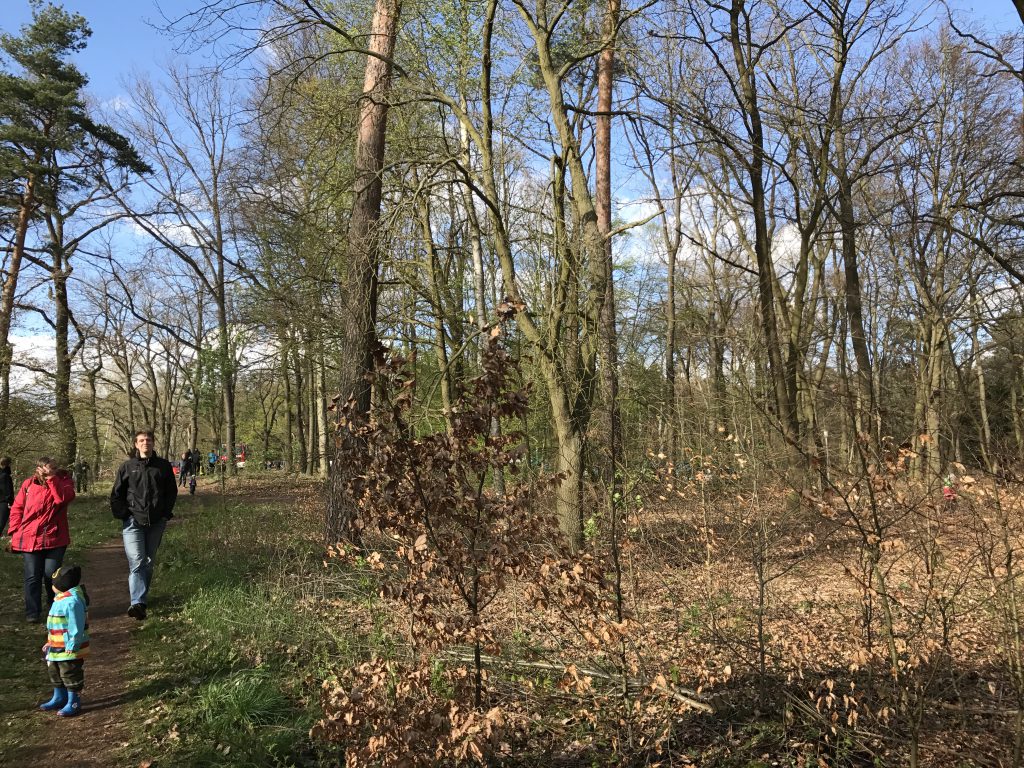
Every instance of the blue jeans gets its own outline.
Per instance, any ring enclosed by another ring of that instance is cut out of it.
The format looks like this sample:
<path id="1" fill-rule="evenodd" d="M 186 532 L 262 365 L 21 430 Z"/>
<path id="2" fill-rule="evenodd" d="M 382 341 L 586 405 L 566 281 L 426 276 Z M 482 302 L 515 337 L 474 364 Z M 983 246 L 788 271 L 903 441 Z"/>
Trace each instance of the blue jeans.
<path id="1" fill-rule="evenodd" d="M 141 526 L 130 516 L 123 524 L 122 535 L 129 566 L 128 580 L 131 604 L 146 605 L 156 554 L 161 542 L 166 525 L 166 520 L 161 520 L 148 526 Z"/>
<path id="2" fill-rule="evenodd" d="M 46 594 L 45 606 L 47 614 L 53 601 L 52 582 L 51 576 L 62 564 L 66 548 L 62 547 L 23 553 L 24 563 L 24 589 L 25 609 L 27 617 L 39 617 L 44 614 L 43 607 L 44 603 L 41 590 L 45 590 Z"/>

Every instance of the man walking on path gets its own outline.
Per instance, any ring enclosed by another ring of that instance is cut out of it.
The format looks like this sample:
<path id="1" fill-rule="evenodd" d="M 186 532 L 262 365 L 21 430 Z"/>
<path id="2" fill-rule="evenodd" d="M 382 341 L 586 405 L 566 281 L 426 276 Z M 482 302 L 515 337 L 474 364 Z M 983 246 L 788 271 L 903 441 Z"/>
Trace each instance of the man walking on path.
<path id="1" fill-rule="evenodd" d="M 121 521 L 124 546 L 129 565 L 129 580 L 130 604 L 128 615 L 138 620 L 146 619 L 146 606 L 156 553 L 160 545 L 167 521 L 173 517 L 173 509 L 177 495 L 177 484 L 170 462 L 154 453 L 155 438 L 152 429 L 137 430 L 131 457 L 118 469 L 111 494 L 111 508 L 113 516 Z"/>
<path id="2" fill-rule="evenodd" d="M 195 471 L 192 465 L 191 451 L 186 450 L 182 455 L 179 466 L 178 483 L 179 487 L 184 487 L 188 481 L 188 477 Z"/>
<path id="3" fill-rule="evenodd" d="M 4 535 L 8 525 L 10 508 L 15 498 L 13 483 L 10 466 L 11 461 L 9 457 L 0 458 L 0 536 Z"/>
<path id="4" fill-rule="evenodd" d="M 83 458 L 74 465 L 74 474 L 76 486 L 76 493 L 88 493 L 89 465 Z"/>

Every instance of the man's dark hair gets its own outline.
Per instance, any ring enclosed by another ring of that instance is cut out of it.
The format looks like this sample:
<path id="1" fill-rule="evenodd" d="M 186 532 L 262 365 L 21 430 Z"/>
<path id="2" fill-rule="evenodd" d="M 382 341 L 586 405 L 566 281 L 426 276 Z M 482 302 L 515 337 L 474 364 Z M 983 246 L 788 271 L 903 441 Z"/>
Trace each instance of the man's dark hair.
<path id="1" fill-rule="evenodd" d="M 6 468 L 10 466 L 11 462 L 11 458 L 6 456 L 1 458 L 0 459 L 0 468 Z"/>
<path id="2" fill-rule="evenodd" d="M 139 436 L 147 436 L 155 442 L 155 431 L 150 427 L 143 427 L 135 429 L 133 440 L 128 452 L 128 456 L 132 458 L 138 458 L 141 456 L 138 449 L 135 444 Z M 151 455 L 156 455 L 155 449 Z"/>

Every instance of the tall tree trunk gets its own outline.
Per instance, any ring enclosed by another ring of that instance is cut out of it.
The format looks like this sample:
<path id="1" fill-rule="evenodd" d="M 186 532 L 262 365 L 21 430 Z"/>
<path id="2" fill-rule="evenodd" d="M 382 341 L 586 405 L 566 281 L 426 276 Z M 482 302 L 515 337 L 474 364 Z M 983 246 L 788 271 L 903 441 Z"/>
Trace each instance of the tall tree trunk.
<path id="1" fill-rule="evenodd" d="M 572 396 L 568 400 L 572 431 L 555 431 L 569 442 L 559 444 L 560 457 L 567 462 L 577 453 L 581 460 L 578 479 L 574 472 L 566 475 L 558 492 L 564 516 L 563 529 L 574 534 L 582 528 L 582 460 L 587 454 L 586 434 L 590 423 L 597 372 L 597 360 L 601 339 L 601 324 L 608 288 L 606 238 L 600 230 L 597 213 L 577 136 L 573 128 L 562 89 L 563 83 L 550 46 L 550 30 L 542 28 L 529 15 L 521 14 L 529 27 L 535 44 L 538 67 L 548 95 L 550 119 L 556 130 L 565 166 L 571 180 L 574 219 L 580 230 L 580 247 L 587 259 L 589 279 L 585 281 L 585 297 L 579 307 L 582 328 L 578 372 L 571 378 L 558 380 L 560 392 L 549 391 L 553 409 L 563 407 L 557 401 L 570 392 Z M 514 281 L 513 262 L 500 252 L 507 285 Z M 522 319 L 520 324 L 529 339 L 536 345 L 542 338 Z M 583 539 L 578 536 L 568 542 L 570 549 L 579 548 Z M 558 349 L 548 348 L 545 352 L 553 357 L 558 355 Z M 552 371 L 559 372 L 558 364 L 552 364 Z M 570 514 L 579 518 L 570 521 Z"/>
<path id="2" fill-rule="evenodd" d="M 923 315 L 918 322 L 920 347 L 915 406 L 915 413 L 921 420 L 916 423 L 921 432 L 919 439 L 921 446 L 915 462 L 915 472 L 917 479 L 932 483 L 940 478 L 944 463 L 940 429 L 944 402 L 943 387 L 945 372 L 949 325 L 946 315 L 946 300 L 949 294 L 945 271 L 947 263 L 947 232 L 936 231 L 932 233 L 934 252 L 922 251 L 915 254 L 917 263 L 911 272 L 915 279 L 915 287 L 924 309 Z M 935 215 L 941 220 L 942 210 Z M 938 199 L 939 191 L 933 190 Z"/>
<path id="3" fill-rule="evenodd" d="M 312 349 L 312 345 L 307 342 L 306 346 L 307 352 L 305 359 L 305 369 L 304 373 L 307 399 L 307 452 L 309 459 L 309 472 L 312 476 L 317 472 L 319 467 L 318 434 L 320 426 L 318 422 L 319 409 L 317 401 L 316 383 L 317 379 L 315 360 L 315 353 Z"/>
<path id="4" fill-rule="evenodd" d="M 9 340 L 21 263 L 23 258 L 29 225 L 33 214 L 37 206 L 35 176 L 29 176 L 22 194 L 15 226 L 14 237 L 0 299 L 0 441 L 6 440 L 8 422 L 10 395 L 10 380 L 13 348 Z"/>
<path id="5" fill-rule="evenodd" d="M 431 215 L 428 194 L 425 190 L 417 200 L 417 210 L 423 242 L 427 255 L 427 283 L 432 310 L 434 330 L 434 351 L 438 369 L 442 411 L 448 433 L 453 433 L 452 411 L 454 388 L 448 350 L 445 307 L 441 287 L 444 279 L 441 274 L 441 265 L 433 238 L 433 233 L 430 219 Z"/>
<path id="6" fill-rule="evenodd" d="M 595 124 L 595 208 L 598 229 L 602 237 L 603 250 L 599 257 L 594 259 L 593 268 L 597 274 L 595 282 L 604 285 L 604 295 L 600 310 L 599 348 L 601 363 L 601 383 L 608 435 L 606 460 L 603 469 L 607 511 L 615 529 L 614 521 L 615 508 L 622 498 L 621 466 L 622 450 L 621 422 L 618 401 L 618 365 L 613 254 L 611 235 L 612 214 L 611 209 L 611 117 L 616 38 L 620 7 L 619 0 L 607 0 L 603 38 L 604 46 L 598 58 L 597 113 Z"/>
<path id="7" fill-rule="evenodd" d="M 132 378 L 132 368 L 127 356 L 127 351 L 125 351 L 123 365 L 121 371 L 125 378 L 125 388 L 127 403 L 129 433 L 143 426 L 137 422 L 137 418 L 135 406 L 136 400 L 134 389 L 134 384 Z M 133 445 L 133 437 L 130 433 L 128 436 L 128 448 L 130 449 Z"/>
<path id="8" fill-rule="evenodd" d="M 876 413 L 877 409 L 873 386 L 874 380 L 863 316 L 863 299 L 859 272 L 852 184 L 843 168 L 838 184 L 839 220 L 844 268 L 845 286 L 845 305 L 856 366 L 857 398 L 859 405 L 857 411 L 861 427 L 868 438 L 869 454 L 871 459 L 877 461 L 881 435 L 878 434 Z M 846 161 L 845 133 L 841 130 L 836 132 L 836 143 L 841 163 Z"/>
<path id="9" fill-rule="evenodd" d="M 101 463 L 101 449 L 98 413 L 97 378 L 103 367 L 87 370 L 86 374 L 89 397 L 89 418 L 92 453 L 91 477 L 94 482 L 98 479 Z"/>
<path id="10" fill-rule="evenodd" d="M 767 206 L 764 177 L 765 167 L 764 135 L 759 104 L 754 62 L 747 58 L 745 42 L 751 38 L 750 22 L 745 12 L 745 0 L 733 0 L 730 10 L 730 32 L 733 57 L 738 73 L 740 102 L 749 125 L 751 153 L 745 164 L 750 187 L 750 201 L 755 233 L 754 247 L 758 279 L 758 302 L 765 338 L 766 354 L 778 425 L 785 443 L 789 484 L 798 491 L 803 482 L 803 461 L 796 410 L 786 378 L 786 370 L 782 357 L 776 312 L 776 286 L 767 217 Z"/>
<path id="11" fill-rule="evenodd" d="M 196 292 L 197 300 L 196 308 L 197 318 L 195 352 L 195 373 L 193 379 L 193 385 L 191 411 L 191 449 L 196 450 L 199 444 L 199 425 L 201 405 L 201 397 L 204 378 L 204 363 L 202 358 L 204 331 L 204 313 L 205 303 L 201 288 Z"/>
<path id="12" fill-rule="evenodd" d="M 552 420 L 557 440 L 557 458 L 556 471 L 562 476 L 556 492 L 556 514 L 561 531 L 571 550 L 578 549 L 583 540 L 583 524 L 580 503 L 582 497 L 585 441 L 572 410 L 571 403 L 564 390 L 554 363 L 544 359 L 541 366 L 548 388 L 549 399 L 552 406 Z"/>
<path id="13" fill-rule="evenodd" d="M 972 358 L 978 389 L 977 397 L 978 413 L 978 435 L 980 451 L 986 468 L 990 473 L 995 471 L 991 449 L 991 429 L 987 405 L 987 388 L 981 346 L 979 340 L 979 327 L 981 323 L 980 314 L 978 306 L 977 275 L 972 271 L 969 278 L 969 293 L 971 317 L 970 333 L 972 346 Z"/>
<path id="14" fill-rule="evenodd" d="M 228 460 L 226 469 L 229 475 L 236 474 L 235 455 L 236 427 L 235 416 L 235 375 L 233 353 L 230 341 L 226 296 L 222 293 L 216 297 L 218 322 L 218 354 L 222 377 L 222 395 L 224 435 Z"/>
<path id="15" fill-rule="evenodd" d="M 920 356 L 915 401 L 915 414 L 917 427 L 920 431 L 918 436 L 919 448 L 914 460 L 914 474 L 917 480 L 934 481 L 940 477 L 942 466 L 940 431 L 945 342 L 945 328 L 941 319 L 929 316 L 922 320 L 920 335 Z"/>
<path id="16" fill-rule="evenodd" d="M 472 190 L 467 185 L 463 185 L 463 204 L 466 210 L 468 237 L 470 242 L 473 276 L 474 318 L 478 333 L 477 356 L 480 360 L 488 339 L 483 330 L 487 324 L 487 301 L 486 284 L 483 255 L 483 239 Z M 471 168 L 472 158 L 470 139 L 465 125 L 460 122 L 460 141 L 463 162 L 467 168 Z M 503 469 L 497 467 L 493 473 L 493 483 L 495 491 L 499 494 L 505 494 L 505 477 Z M 501 425 L 498 417 L 492 417 L 490 431 L 491 437 L 498 437 L 501 433 Z M 463 97 L 462 108 L 468 112 L 467 100 Z"/>
<path id="17" fill-rule="evenodd" d="M 279 353 L 280 358 L 279 363 L 285 390 L 285 409 L 286 419 L 285 438 L 286 442 L 284 460 L 286 464 L 285 470 L 290 473 L 294 470 L 295 456 L 294 448 L 295 416 L 296 409 L 291 380 L 289 361 L 291 344 L 286 333 L 281 333 L 282 347 Z"/>
<path id="18" fill-rule="evenodd" d="M 724 336 L 726 328 L 725 319 L 721 317 L 720 313 L 713 308 L 709 317 L 708 330 L 708 342 L 712 360 L 712 380 L 711 385 L 712 397 L 714 402 L 713 409 L 716 421 L 715 428 L 715 434 L 722 434 L 719 430 L 726 427 L 729 421 L 727 392 L 725 372 L 726 346 Z"/>
<path id="19" fill-rule="evenodd" d="M 318 451 L 319 461 L 318 474 L 322 480 L 328 477 L 330 463 L 329 459 L 328 444 L 329 440 L 328 435 L 329 425 L 327 404 L 326 364 L 322 348 L 318 354 L 316 367 L 317 385 L 316 389 L 318 433 Z"/>
<path id="20" fill-rule="evenodd" d="M 307 420 L 304 413 L 305 406 L 304 397 L 303 372 L 302 358 L 295 344 L 292 348 L 292 373 L 294 377 L 293 391 L 296 410 L 296 443 L 298 447 L 298 471 L 303 474 L 308 474 L 310 470 L 307 450 L 306 439 Z"/>
<path id="21" fill-rule="evenodd" d="M 1024 460 L 1024 415 L 1022 415 L 1020 402 L 1021 398 L 1020 394 L 1022 387 L 1019 376 L 1015 373 L 1011 381 L 1010 396 L 1010 402 L 1015 442 L 1018 456 L 1018 461 Z"/>
<path id="22" fill-rule="evenodd" d="M 55 353 L 54 378 L 55 413 L 57 420 L 61 458 L 68 467 L 77 459 L 77 431 L 70 400 L 71 354 L 69 348 L 69 333 L 70 313 L 67 290 L 67 272 L 64 258 L 58 243 L 53 243 L 55 253 L 51 274 L 55 308 L 54 313 Z"/>
<path id="23" fill-rule="evenodd" d="M 351 397 L 355 400 L 355 418 L 363 418 L 370 412 L 370 384 L 366 377 L 372 370 L 376 343 L 377 274 L 380 248 L 378 226 L 381 211 L 382 181 L 388 108 L 392 74 L 392 58 L 395 46 L 401 7 L 401 0 L 376 0 L 367 49 L 370 53 L 366 63 L 355 152 L 353 202 L 349 226 L 345 281 L 347 296 L 343 321 L 344 349 L 340 357 L 339 390 L 343 402 Z M 334 462 L 328 489 L 325 530 L 327 541 L 335 541 L 352 535 L 356 512 L 354 500 L 347 495 L 351 463 Z M 354 439 L 345 425 L 339 423 L 336 439 L 340 444 Z"/>
<path id="24" fill-rule="evenodd" d="M 945 362 L 944 357 L 946 328 L 939 322 L 932 325 L 931 332 L 931 343 L 927 363 L 927 379 L 925 411 L 925 434 L 929 437 L 926 465 L 929 479 L 938 478 L 942 471 L 943 466 L 941 436 L 941 419 L 943 400 L 943 377 Z"/>

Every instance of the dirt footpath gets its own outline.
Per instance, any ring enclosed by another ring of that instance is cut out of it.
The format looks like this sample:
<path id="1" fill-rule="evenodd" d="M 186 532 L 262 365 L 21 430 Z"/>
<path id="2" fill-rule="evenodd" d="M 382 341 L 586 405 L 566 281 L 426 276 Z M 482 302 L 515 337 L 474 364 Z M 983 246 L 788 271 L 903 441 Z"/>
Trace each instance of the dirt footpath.
<path id="1" fill-rule="evenodd" d="M 28 747 L 20 751 L 27 765 L 52 765 L 64 768 L 110 768 L 119 764 L 113 755 L 127 740 L 129 726 L 122 711 L 128 695 L 124 669 L 131 645 L 131 628 L 136 622 L 125 614 L 128 604 L 127 563 L 121 540 L 114 540 L 87 552 L 82 564 L 85 584 L 90 598 L 89 618 L 90 654 L 85 666 L 86 680 L 80 716 L 62 719 L 53 713 L 39 712 L 33 713 L 42 728 L 49 723 L 53 728 L 53 736 L 45 746 Z M 40 693 L 50 691 L 41 682 Z M 40 662 L 40 673 L 45 681 L 45 671 Z"/>

